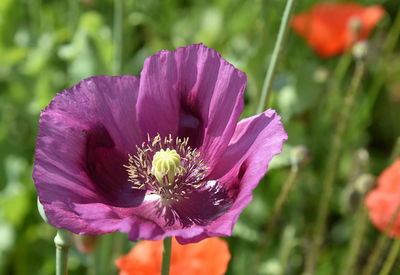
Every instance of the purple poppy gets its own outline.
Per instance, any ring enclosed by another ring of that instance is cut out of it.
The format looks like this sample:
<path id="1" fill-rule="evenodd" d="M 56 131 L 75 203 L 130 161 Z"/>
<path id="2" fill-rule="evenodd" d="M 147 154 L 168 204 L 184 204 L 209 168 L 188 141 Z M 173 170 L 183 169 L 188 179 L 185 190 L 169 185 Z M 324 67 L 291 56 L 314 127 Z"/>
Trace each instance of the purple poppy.
<path id="1" fill-rule="evenodd" d="M 264 175 L 273 156 L 281 152 L 282 144 L 288 138 L 279 117 L 272 109 L 237 123 L 244 106 L 243 96 L 247 76 L 226 61 L 214 50 L 200 44 L 181 48 L 173 52 L 161 51 L 146 59 L 140 79 L 133 76 L 99 76 L 86 79 L 70 89 L 58 94 L 41 114 L 40 119 L 33 175 L 39 198 L 51 224 L 79 234 L 101 234 L 116 231 L 127 232 L 132 241 L 143 239 L 157 240 L 175 235 L 180 243 L 195 242 L 210 236 L 229 236 L 243 208 L 252 200 L 252 191 Z"/>

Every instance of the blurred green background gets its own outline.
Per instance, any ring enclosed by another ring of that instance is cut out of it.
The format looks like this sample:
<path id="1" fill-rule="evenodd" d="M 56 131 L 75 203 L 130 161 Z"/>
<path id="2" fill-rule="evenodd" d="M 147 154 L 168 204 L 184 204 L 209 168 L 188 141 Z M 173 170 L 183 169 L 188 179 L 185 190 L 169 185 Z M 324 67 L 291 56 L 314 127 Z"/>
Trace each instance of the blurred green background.
<path id="1" fill-rule="evenodd" d="M 0 274 L 55 274 L 54 229 L 41 220 L 36 208 L 36 191 L 31 177 L 40 112 L 58 92 L 70 87 L 87 77 L 100 74 L 111 75 L 129 74 L 139 76 L 145 58 L 162 49 L 174 50 L 178 47 L 200 42 L 219 51 L 225 59 L 247 74 L 248 80 L 245 94 L 246 106 L 243 117 L 255 114 L 264 78 L 273 48 L 285 2 L 281 0 L 217 0 L 211 1 L 191 0 L 79 0 L 60 1 L 50 0 L 0 0 Z M 306 252 L 311 242 L 328 154 L 332 145 L 332 137 L 354 69 L 353 60 L 340 83 L 334 76 L 335 69 L 342 58 L 320 59 L 305 42 L 290 30 L 285 51 L 272 90 L 270 105 L 280 113 L 289 136 L 282 155 L 275 159 L 268 174 L 254 192 L 254 200 L 242 214 L 231 238 L 227 238 L 232 255 L 228 274 L 246 274 L 256 259 L 260 243 L 277 197 L 290 172 L 290 157 L 296 145 L 304 145 L 309 149 L 310 160 L 302 169 L 277 221 L 266 249 L 261 254 L 261 274 L 301 274 L 304 267 Z M 400 136 L 400 58 L 398 41 L 393 52 L 382 55 L 382 48 L 400 7 L 398 0 L 365 0 L 357 2 L 367 5 L 382 4 L 387 11 L 385 18 L 379 23 L 370 39 L 366 70 L 355 104 L 350 115 L 348 128 L 344 136 L 332 201 L 329 210 L 326 241 L 320 255 L 318 274 L 338 274 L 345 263 L 357 219 L 354 200 L 363 194 L 353 184 L 359 168 L 376 176 L 387 166 L 396 138 Z M 84 255 L 72 246 L 69 266 L 70 274 L 115 274 L 113 260 L 134 245 L 117 233 L 104 237 L 94 254 Z M 363 267 L 379 233 L 369 223 L 357 264 Z M 318 1 L 302 0 L 296 6 L 295 13 L 306 10 Z M 353 161 L 360 148 L 364 148 L 364 160 Z"/>

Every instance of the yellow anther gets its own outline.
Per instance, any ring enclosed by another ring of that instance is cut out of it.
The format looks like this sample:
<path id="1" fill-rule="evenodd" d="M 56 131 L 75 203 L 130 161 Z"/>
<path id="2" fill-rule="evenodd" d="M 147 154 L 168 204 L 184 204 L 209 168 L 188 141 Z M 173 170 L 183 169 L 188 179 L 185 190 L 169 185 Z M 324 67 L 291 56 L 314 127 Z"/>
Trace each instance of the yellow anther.
<path id="1" fill-rule="evenodd" d="M 156 178 L 159 183 L 163 185 L 163 176 L 168 175 L 169 184 L 173 184 L 175 175 L 179 172 L 181 165 L 181 159 L 179 154 L 175 150 L 171 150 L 168 148 L 165 150 L 161 149 L 160 151 L 156 152 L 153 158 L 151 172 Z"/>

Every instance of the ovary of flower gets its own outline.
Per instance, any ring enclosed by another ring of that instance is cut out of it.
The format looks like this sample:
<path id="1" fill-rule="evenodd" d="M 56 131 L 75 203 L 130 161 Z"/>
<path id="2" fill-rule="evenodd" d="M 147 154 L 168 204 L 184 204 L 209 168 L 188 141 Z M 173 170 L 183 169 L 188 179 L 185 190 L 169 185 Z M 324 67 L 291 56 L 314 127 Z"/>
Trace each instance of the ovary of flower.
<path id="1" fill-rule="evenodd" d="M 178 173 L 181 167 L 181 158 L 179 154 L 175 150 L 171 150 L 168 148 L 165 150 L 161 149 L 160 151 L 156 152 L 153 158 L 151 172 L 156 178 L 159 183 L 163 185 L 163 176 L 168 175 L 169 184 L 173 184 L 175 175 Z"/>

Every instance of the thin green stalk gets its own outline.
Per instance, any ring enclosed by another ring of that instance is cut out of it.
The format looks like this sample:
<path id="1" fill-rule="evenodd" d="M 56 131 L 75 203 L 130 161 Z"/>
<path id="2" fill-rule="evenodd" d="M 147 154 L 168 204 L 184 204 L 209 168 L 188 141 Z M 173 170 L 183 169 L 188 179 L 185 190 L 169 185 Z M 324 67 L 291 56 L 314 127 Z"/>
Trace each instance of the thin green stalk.
<path id="1" fill-rule="evenodd" d="M 398 239 L 396 239 L 392 245 L 391 249 L 389 253 L 388 257 L 385 262 L 383 267 L 380 272 L 379 275 L 388 275 L 390 272 L 396 259 L 399 254 L 400 248 L 400 240 Z"/>
<path id="2" fill-rule="evenodd" d="M 392 151 L 392 153 L 389 159 L 389 164 L 391 165 L 400 155 L 400 137 L 398 137 L 396 141 L 395 145 Z"/>
<path id="3" fill-rule="evenodd" d="M 287 0 L 280 27 L 277 38 L 271 58 L 271 60 L 266 74 L 261 93 L 260 103 L 257 109 L 257 113 L 262 112 L 268 106 L 269 96 L 269 92 L 271 88 L 275 74 L 278 68 L 281 54 L 284 47 L 284 42 L 287 35 L 288 28 L 289 24 L 288 25 L 293 9 L 296 0 Z"/>
<path id="4" fill-rule="evenodd" d="M 113 232 L 112 251 L 111 261 L 114 262 L 117 258 L 126 253 L 129 251 L 129 247 L 125 245 L 129 243 L 129 241 L 127 235 L 119 232 L 115 232 L 114 234 Z M 115 268 L 115 265 L 112 265 L 113 268 Z"/>
<path id="5" fill-rule="evenodd" d="M 123 22 L 124 18 L 123 9 L 123 1 L 121 0 L 114 0 L 114 7 L 113 30 L 113 35 L 114 53 L 113 74 L 118 75 L 122 74 L 121 73 L 122 67 L 122 56 L 123 34 Z"/>
<path id="6" fill-rule="evenodd" d="M 361 249 L 362 242 L 365 236 L 366 230 L 368 227 L 368 211 L 364 204 L 364 197 L 360 202 L 360 206 L 355 220 L 356 222 L 356 226 L 353 234 L 352 235 L 352 239 L 351 241 L 346 264 L 342 271 L 342 275 L 350 275 L 355 273 L 356 267 L 356 262 L 358 258 L 359 253 Z"/>
<path id="7" fill-rule="evenodd" d="M 172 239 L 171 237 L 168 237 L 164 239 L 163 244 L 163 254 L 162 267 L 161 274 L 164 275 L 169 275 L 170 263 L 171 257 Z"/>
<path id="8" fill-rule="evenodd" d="M 392 53 L 399 39 L 400 35 L 400 9 L 399 9 L 396 17 L 391 29 L 390 30 L 385 41 L 382 52 L 383 57 L 380 60 L 377 66 L 377 75 L 374 79 L 371 87 L 368 92 L 369 97 L 367 99 L 366 108 L 364 108 L 365 114 L 369 114 L 377 99 L 379 92 L 381 88 L 385 82 L 386 73 L 384 69 L 387 65 L 389 61 L 390 56 Z"/>
<path id="9" fill-rule="evenodd" d="M 101 236 L 101 237 L 98 249 L 96 250 L 95 261 L 95 270 L 96 274 L 102 275 L 106 275 L 111 273 L 112 267 L 115 265 L 111 265 L 112 254 L 113 234 L 105 234 Z"/>
<path id="10" fill-rule="evenodd" d="M 299 171 L 298 167 L 296 167 L 291 169 L 289 176 L 285 183 L 283 185 L 274 206 L 272 214 L 267 226 L 266 226 L 258 251 L 256 258 L 255 266 L 257 270 L 261 260 L 264 252 L 267 246 L 277 219 L 281 213 L 282 207 L 287 200 L 288 196 L 293 189 L 295 183 L 298 177 Z"/>
<path id="11" fill-rule="evenodd" d="M 384 234 L 381 234 L 378 239 L 374 246 L 372 254 L 369 256 L 366 267 L 363 270 L 361 274 L 365 275 L 369 275 L 373 274 L 373 273 L 381 255 L 382 255 L 384 248 L 387 246 L 389 239 L 390 241 L 389 237 Z"/>
<path id="12" fill-rule="evenodd" d="M 39 38 L 40 28 L 42 24 L 42 20 L 41 5 L 42 5 L 41 0 L 37 0 L 35 1 L 26 1 L 28 6 L 28 15 L 29 25 L 31 29 L 29 33 L 33 34 L 34 39 L 35 39 Z"/>
<path id="13" fill-rule="evenodd" d="M 400 204 L 399 204 L 396 209 L 389 223 L 386 227 L 384 233 L 380 234 L 380 235 L 372 251 L 373 251 L 371 255 L 370 255 L 368 259 L 367 264 L 362 273 L 364 275 L 369 275 L 373 274 L 373 272 L 378 264 L 380 257 L 382 254 L 390 239 L 388 235 L 400 213 Z"/>
<path id="14" fill-rule="evenodd" d="M 373 271 L 375 266 L 379 259 L 379 258 L 387 244 L 389 240 L 387 233 L 390 232 L 391 228 L 392 228 L 397 218 L 400 213 L 400 204 L 399 204 L 396 209 L 389 223 L 385 229 L 385 234 L 381 234 L 376 242 L 371 254 L 368 259 L 368 263 L 364 269 L 363 274 L 367 275 L 372 274 Z M 391 156 L 389 159 L 389 166 L 393 163 L 400 152 L 400 137 L 399 137 L 396 142 L 391 154 Z"/>
<path id="15" fill-rule="evenodd" d="M 68 235 L 68 231 L 64 229 L 57 229 L 57 233 L 55 239 L 54 237 L 54 241 L 56 248 L 56 275 L 64 275 L 68 274 L 68 251 L 71 244 L 70 239 Z"/>
<path id="16" fill-rule="evenodd" d="M 357 262 L 364 238 L 369 224 L 368 211 L 365 205 L 365 198 L 368 192 L 375 181 L 375 178 L 371 175 L 367 174 L 369 163 L 369 156 L 368 151 L 364 148 L 360 148 L 354 155 L 353 163 L 351 166 L 351 172 L 349 175 L 349 183 L 353 185 L 360 197 L 360 198 L 355 210 L 355 215 L 353 223 L 355 223 L 354 230 L 351 236 L 351 240 L 348 251 L 347 258 L 345 265 L 341 270 L 341 275 L 351 275 L 355 273 L 357 266 Z M 356 188 L 357 185 L 360 188 Z"/>
<path id="17" fill-rule="evenodd" d="M 318 259 L 319 252 L 322 245 L 326 228 L 326 223 L 329 206 L 333 191 L 333 184 L 336 177 L 336 172 L 342 146 L 343 137 L 347 127 L 350 116 L 350 112 L 352 108 L 364 74 L 365 66 L 365 60 L 358 60 L 356 64 L 355 72 L 352 79 L 350 87 L 344 101 L 343 110 L 339 119 L 338 118 L 339 123 L 336 129 L 333 139 L 333 143 L 328 160 L 326 175 L 322 184 L 323 189 L 318 209 L 318 214 L 315 229 L 314 238 L 306 264 L 305 269 L 305 274 L 314 274 Z"/>
<path id="18" fill-rule="evenodd" d="M 73 32 L 75 30 L 77 22 L 80 22 L 78 21 L 79 15 L 79 1 L 73 0 L 69 0 L 68 3 L 67 10 L 68 10 L 67 14 L 68 24 L 71 32 Z"/>
<path id="19" fill-rule="evenodd" d="M 86 255 L 87 265 L 86 275 L 96 275 L 95 257 L 95 254 L 91 253 L 90 253 Z"/>
<path id="20" fill-rule="evenodd" d="M 255 258 L 254 268 L 254 272 L 258 273 L 263 254 L 266 249 L 277 220 L 282 210 L 283 205 L 287 200 L 289 195 L 293 189 L 298 178 L 301 169 L 306 161 L 308 153 L 306 148 L 303 146 L 298 146 L 292 150 L 291 156 L 292 160 L 292 164 L 290 172 L 288 177 L 285 183 L 283 184 L 277 199 L 275 202 L 272 214 L 266 227 L 261 241 L 259 247 L 257 254 Z"/>
<path id="21" fill-rule="evenodd" d="M 333 74 L 325 96 L 326 99 L 324 104 L 321 104 L 319 112 L 326 116 L 323 120 L 328 119 L 332 112 L 332 108 L 337 107 L 337 99 L 342 97 L 342 93 L 340 91 L 340 85 L 345 77 L 346 73 L 350 66 L 352 61 L 352 53 L 350 49 L 341 56 Z"/>

